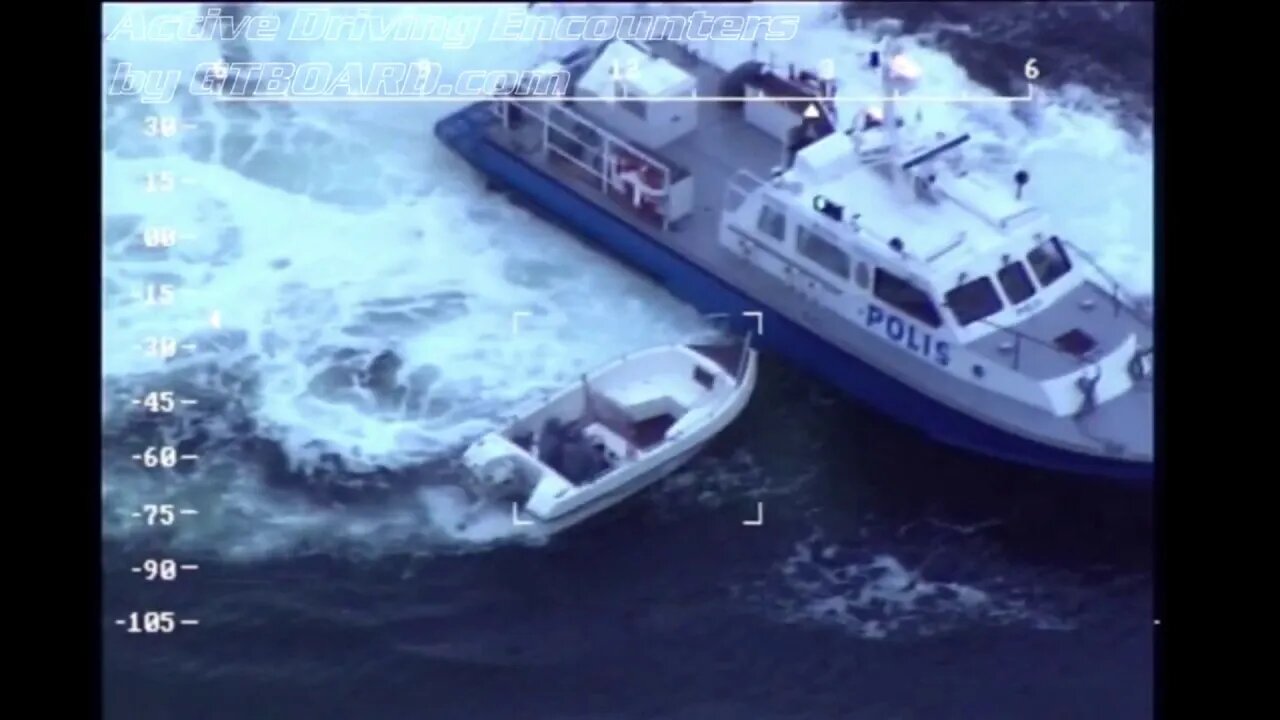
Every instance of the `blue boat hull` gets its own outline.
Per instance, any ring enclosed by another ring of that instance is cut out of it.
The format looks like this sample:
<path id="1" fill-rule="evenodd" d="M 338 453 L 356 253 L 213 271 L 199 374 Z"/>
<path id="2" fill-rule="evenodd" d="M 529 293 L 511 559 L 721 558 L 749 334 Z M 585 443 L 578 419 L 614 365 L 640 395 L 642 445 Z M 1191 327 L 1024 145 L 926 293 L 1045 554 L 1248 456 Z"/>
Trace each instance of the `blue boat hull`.
<path id="1" fill-rule="evenodd" d="M 679 298 L 706 313 L 727 313 L 738 318 L 741 331 L 755 326 L 755 319 L 741 317 L 740 312 L 763 310 L 765 331 L 756 344 L 785 358 L 797 366 L 886 415 L 915 428 L 948 445 L 1022 465 L 1120 481 L 1148 488 L 1153 481 L 1153 465 L 1088 455 L 1046 445 L 1001 430 L 936 401 L 831 345 L 825 340 L 747 296 L 576 193 L 552 177 L 488 140 L 484 134 L 494 118 L 482 104 L 473 105 L 442 119 L 434 129 L 439 139 L 493 182 L 515 192 L 540 213 L 555 220 L 654 279 Z"/>

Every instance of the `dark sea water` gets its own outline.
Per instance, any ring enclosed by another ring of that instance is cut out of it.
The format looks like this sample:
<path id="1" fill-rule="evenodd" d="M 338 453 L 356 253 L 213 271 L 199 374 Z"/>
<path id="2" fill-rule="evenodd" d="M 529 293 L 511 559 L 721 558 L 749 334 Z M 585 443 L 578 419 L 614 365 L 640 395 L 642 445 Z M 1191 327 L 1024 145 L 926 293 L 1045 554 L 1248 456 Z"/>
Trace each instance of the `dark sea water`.
<path id="1" fill-rule="evenodd" d="M 961 457 L 855 408 L 806 403 L 809 381 L 770 367 L 747 415 L 695 464 L 694 475 L 713 476 L 739 446 L 766 443 L 763 476 L 784 477 L 803 466 L 811 475 L 794 489 L 765 496 L 766 524 L 757 528 L 740 525 L 754 514 L 754 502 L 699 503 L 696 488 L 647 496 L 545 546 L 439 558 L 310 556 L 232 565 L 206 559 L 197 578 L 147 590 L 150 607 L 182 608 L 204 624 L 179 638 L 107 635 L 106 698 L 110 718 L 707 718 L 1149 718 L 1152 707 L 1151 517 L 1149 496 Z M 998 598 L 968 609 L 944 589 L 921 594 L 917 608 L 871 601 L 851 612 L 863 621 L 899 624 L 886 638 L 867 637 L 860 624 L 816 614 L 784 622 L 800 598 L 853 596 L 878 579 L 875 572 L 838 573 L 888 553 L 935 584 L 981 585 Z M 137 607 L 138 579 L 108 553 L 105 608 Z M 817 529 L 819 560 L 787 579 L 778 570 Z M 827 585 L 827 593 L 799 589 L 805 580 Z"/>
<path id="2" fill-rule="evenodd" d="M 749 409 L 678 479 L 542 546 L 432 555 L 318 551 L 245 562 L 188 554 L 202 569 L 182 582 L 144 584 L 131 569 L 146 548 L 109 543 L 104 549 L 104 702 L 110 719 L 585 720 L 656 718 L 671 720 L 1052 720 L 1146 718 L 1153 714 L 1152 496 L 1099 483 L 1004 465 L 952 451 L 832 396 L 821 385 L 768 361 Z M 1151 106 L 1151 8 L 1141 3 L 1049 5 L 1030 3 L 910 6 L 897 3 L 850 3 L 850 14 L 903 17 L 909 31 L 934 31 L 972 74 L 999 88 L 1005 55 L 1035 54 L 1143 116 Z M 131 609 L 174 609 L 202 623 L 169 636 L 129 636 L 109 623 Z M 764 503 L 764 525 L 743 526 Z"/>

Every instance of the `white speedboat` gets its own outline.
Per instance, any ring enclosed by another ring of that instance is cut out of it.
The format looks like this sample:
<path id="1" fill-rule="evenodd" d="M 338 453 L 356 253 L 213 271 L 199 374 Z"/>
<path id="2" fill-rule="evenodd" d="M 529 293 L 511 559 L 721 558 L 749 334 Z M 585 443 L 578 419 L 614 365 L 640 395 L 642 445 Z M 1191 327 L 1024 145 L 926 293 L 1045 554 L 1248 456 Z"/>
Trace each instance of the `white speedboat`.
<path id="1" fill-rule="evenodd" d="M 554 533 L 616 504 L 656 482 L 682 465 L 740 414 L 748 402 L 756 381 L 757 359 L 749 338 L 736 345 L 683 344 L 656 347 L 630 354 L 582 377 L 581 381 L 514 418 L 504 429 L 487 434 L 467 448 L 462 460 L 472 476 L 479 505 L 510 504 L 512 522 L 518 532 L 540 535 Z"/>

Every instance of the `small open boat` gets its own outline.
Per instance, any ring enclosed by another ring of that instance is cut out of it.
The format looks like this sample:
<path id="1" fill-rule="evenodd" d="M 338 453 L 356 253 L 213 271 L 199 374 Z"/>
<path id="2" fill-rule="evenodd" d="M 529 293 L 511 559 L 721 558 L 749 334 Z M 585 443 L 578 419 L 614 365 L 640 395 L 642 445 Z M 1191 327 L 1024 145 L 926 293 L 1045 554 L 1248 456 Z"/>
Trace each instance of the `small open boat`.
<path id="1" fill-rule="evenodd" d="M 584 376 L 579 382 L 520 414 L 504 428 L 486 435 L 467 448 L 462 461 L 471 473 L 480 504 L 511 503 L 512 521 L 518 532 L 550 535 L 618 503 L 673 472 L 743 412 L 756 381 L 757 358 L 749 337 L 728 345 L 679 344 L 656 347 L 629 354 Z"/>

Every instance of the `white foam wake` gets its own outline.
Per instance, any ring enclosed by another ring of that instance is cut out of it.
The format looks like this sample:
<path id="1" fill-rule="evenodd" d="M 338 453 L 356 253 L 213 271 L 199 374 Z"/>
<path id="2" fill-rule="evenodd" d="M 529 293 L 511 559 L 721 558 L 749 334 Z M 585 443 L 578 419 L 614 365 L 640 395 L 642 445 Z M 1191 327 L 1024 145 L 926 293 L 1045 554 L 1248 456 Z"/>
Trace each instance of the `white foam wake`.
<path id="1" fill-rule="evenodd" d="M 1073 622 L 1052 609 L 1052 603 L 1034 595 L 1035 581 L 1032 576 L 1013 583 L 1004 577 L 947 580 L 932 578 L 928 567 L 909 567 L 891 552 L 870 553 L 827 540 L 820 532 L 794 544 L 790 554 L 775 564 L 771 577 L 757 586 L 737 588 L 738 596 L 761 611 L 784 622 L 830 626 L 859 637 L 873 639 L 938 635 L 959 627 L 1016 625 L 1044 630 L 1070 630 Z M 1017 568 L 1003 567 L 1000 575 L 1017 575 Z"/>

